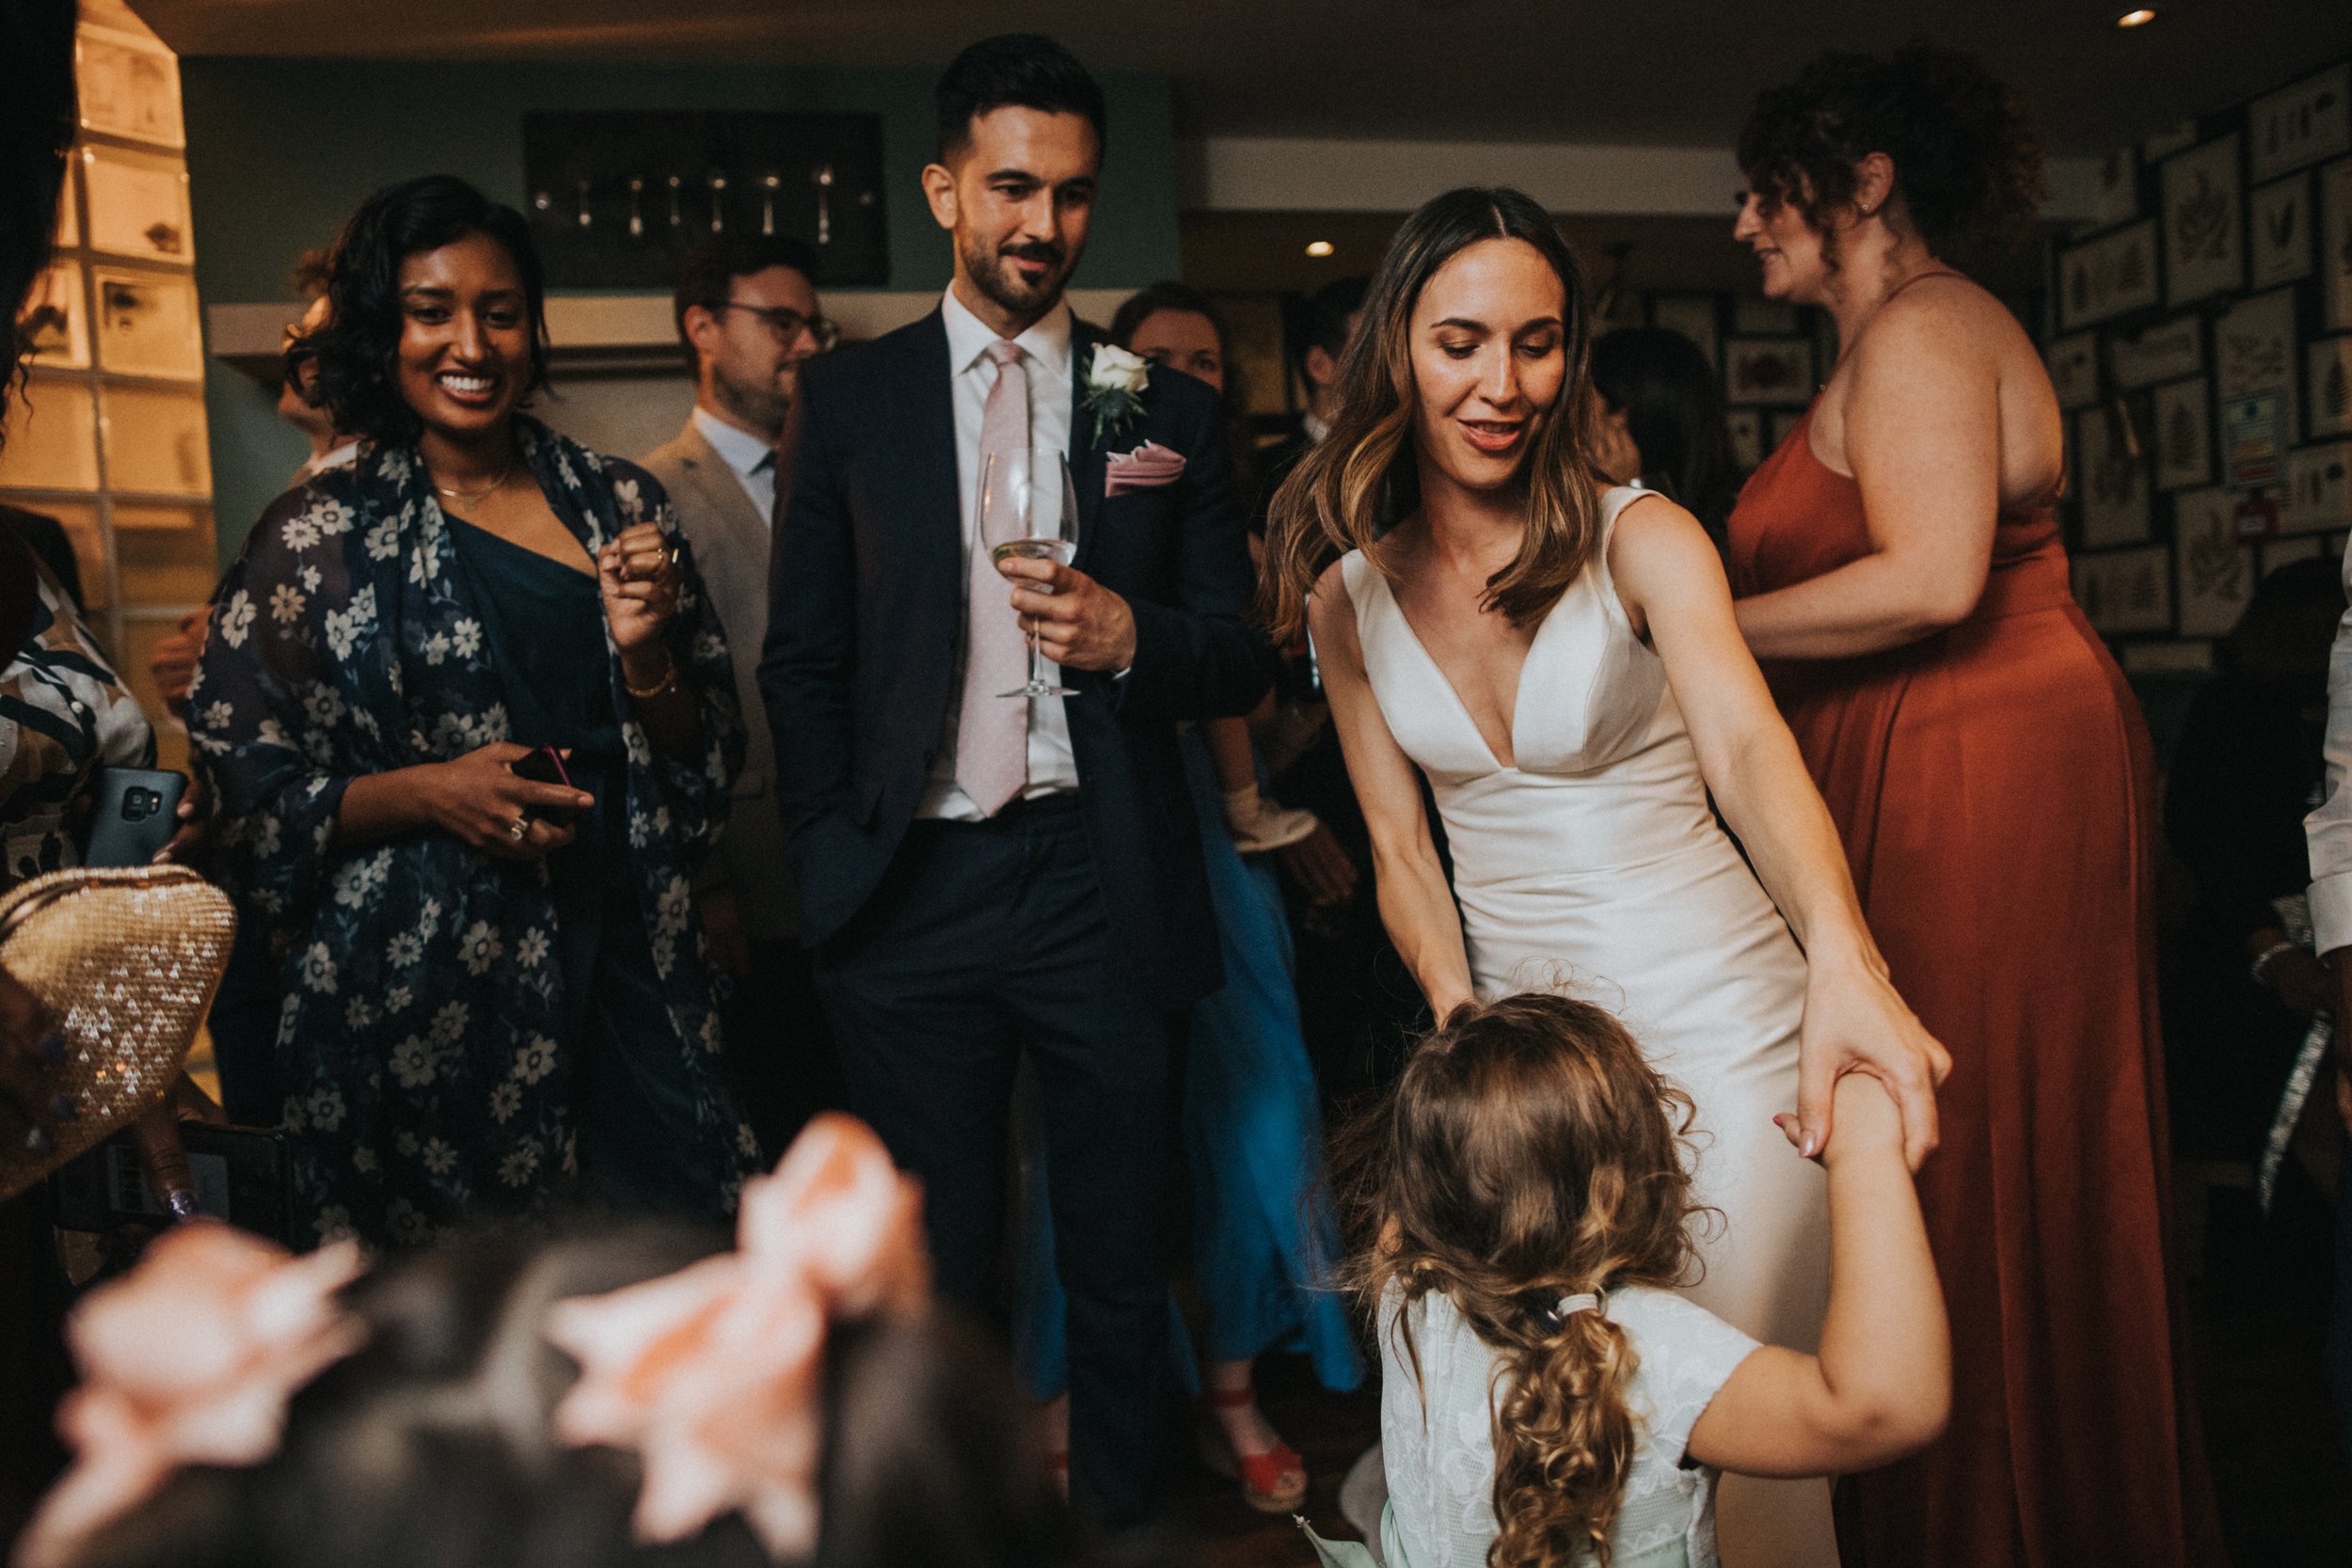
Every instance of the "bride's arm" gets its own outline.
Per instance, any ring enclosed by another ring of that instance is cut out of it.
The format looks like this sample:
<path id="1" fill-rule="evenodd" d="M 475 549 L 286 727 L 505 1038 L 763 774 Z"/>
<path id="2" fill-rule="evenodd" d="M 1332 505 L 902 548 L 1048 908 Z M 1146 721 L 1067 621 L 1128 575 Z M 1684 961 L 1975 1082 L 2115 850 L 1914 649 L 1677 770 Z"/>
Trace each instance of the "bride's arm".
<path id="1" fill-rule="evenodd" d="M 1456 908 L 1427 825 L 1418 773 L 1389 730 L 1369 683 L 1357 631 L 1354 611 L 1338 564 L 1326 570 L 1309 601 L 1309 626 L 1348 773 L 1370 832 L 1377 902 L 1386 929 L 1438 1021 L 1473 997 L 1466 946 Z"/>
<path id="2" fill-rule="evenodd" d="M 1846 1070 L 1864 1070 L 1883 1082 L 1901 1111 L 1906 1154 L 1915 1169 L 1937 1141 L 1933 1087 L 1948 1069 L 1948 1058 L 1895 991 L 1864 918 L 1836 828 L 1740 634 L 1718 554 L 1694 517 L 1661 497 L 1633 501 L 1619 517 L 1610 546 L 1610 566 L 1629 615 L 1661 656 L 1715 800 L 1804 950 L 1808 970 L 1798 1108 L 1802 1148 L 1812 1154 L 1829 1138 L 1834 1081 Z"/>
<path id="3" fill-rule="evenodd" d="M 1972 312 L 1986 303 L 1938 284 L 1887 306 L 1861 340 L 1845 399 L 1845 450 L 1859 487 L 1873 553 L 1804 582 L 1738 602 L 1737 622 L 1753 654 L 1759 658 L 1827 658 L 1857 656 L 1910 643 L 1956 624 L 1972 612 L 1984 591 L 1999 505 L 2000 450 L 1997 369 L 1981 322 L 1971 331 Z"/>

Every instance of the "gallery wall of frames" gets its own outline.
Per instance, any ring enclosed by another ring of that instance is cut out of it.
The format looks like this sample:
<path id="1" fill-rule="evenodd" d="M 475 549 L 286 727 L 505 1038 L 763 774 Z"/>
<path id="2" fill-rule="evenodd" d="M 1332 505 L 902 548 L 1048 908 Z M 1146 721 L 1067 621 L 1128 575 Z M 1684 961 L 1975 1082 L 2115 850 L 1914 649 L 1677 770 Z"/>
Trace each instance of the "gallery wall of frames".
<path id="1" fill-rule="evenodd" d="M 2077 600 L 2135 673 L 2206 667 L 2215 639 L 2230 631 L 2264 573 L 2296 557 L 2342 554 L 2352 518 L 2352 60 L 2296 79 L 2250 102 L 2196 119 L 2111 155 L 2104 168 L 2100 220 L 2054 250 L 2042 342 L 2067 425 L 2069 536 Z"/>
<path id="2" fill-rule="evenodd" d="M 216 574 L 203 365 L 177 60 L 152 35 L 83 22 L 76 40 L 81 128 L 72 153 L 52 264 L 35 286 L 21 324 L 33 349 L 23 398 L 8 401 L 6 447 L 0 447 L 0 500 L 58 518 L 73 543 L 91 623 L 156 721 L 168 766 L 178 766 L 185 741 L 155 700 L 145 671 L 151 647 L 186 610 L 206 600 Z"/>

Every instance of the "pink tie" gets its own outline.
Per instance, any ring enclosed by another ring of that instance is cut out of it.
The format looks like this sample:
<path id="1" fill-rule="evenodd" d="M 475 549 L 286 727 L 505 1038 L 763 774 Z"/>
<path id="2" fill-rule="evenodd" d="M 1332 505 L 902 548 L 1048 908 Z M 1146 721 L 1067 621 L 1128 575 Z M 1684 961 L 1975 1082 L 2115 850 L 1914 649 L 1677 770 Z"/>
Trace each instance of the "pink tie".
<path id="1" fill-rule="evenodd" d="M 979 537 L 982 516 L 977 504 L 967 587 L 967 620 L 963 687 L 957 736 L 956 782 L 984 815 L 992 817 L 1021 792 L 1027 780 L 1027 701 L 1002 695 L 1019 689 L 1026 678 L 1027 645 L 1009 599 L 1011 584 L 993 567 L 990 548 L 1005 540 Z M 1022 349 L 1011 341 L 999 339 L 988 347 L 999 372 L 984 404 L 977 477 L 984 478 L 989 455 L 1021 451 L 1029 445 L 1028 387 Z"/>

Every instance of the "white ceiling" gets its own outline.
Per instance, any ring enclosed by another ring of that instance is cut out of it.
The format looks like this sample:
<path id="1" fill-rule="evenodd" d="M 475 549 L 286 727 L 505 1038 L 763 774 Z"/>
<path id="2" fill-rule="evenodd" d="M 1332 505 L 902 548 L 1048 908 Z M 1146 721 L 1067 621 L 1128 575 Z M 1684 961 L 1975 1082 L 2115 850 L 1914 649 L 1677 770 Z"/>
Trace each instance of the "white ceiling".
<path id="1" fill-rule="evenodd" d="M 2127 32 L 2113 27 L 2117 0 L 134 0 L 135 8 L 181 54 L 626 60 L 939 68 L 969 40 L 991 31 L 1050 31 L 1098 70 L 1163 72 L 1174 80 L 1181 132 L 1188 135 L 1311 135 L 1722 146 L 1730 143 L 1757 88 L 1788 75 L 1822 47 L 1885 49 L 1918 34 L 1977 50 L 2038 106 L 2053 151 L 2101 152 L 2189 114 L 2233 103 L 2352 50 L 2352 5 L 2343 0 L 2159 0 L 2156 23 Z"/>

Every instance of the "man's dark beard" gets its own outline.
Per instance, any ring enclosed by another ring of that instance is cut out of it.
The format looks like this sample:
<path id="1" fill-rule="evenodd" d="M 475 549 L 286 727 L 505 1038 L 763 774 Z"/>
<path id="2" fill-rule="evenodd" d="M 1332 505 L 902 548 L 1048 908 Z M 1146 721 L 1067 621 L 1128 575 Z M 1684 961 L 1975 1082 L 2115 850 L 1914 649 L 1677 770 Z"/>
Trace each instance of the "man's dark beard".
<path id="1" fill-rule="evenodd" d="M 745 388 L 721 372 L 713 372 L 712 389 L 718 402 L 739 420 L 774 437 L 780 436 L 789 408 L 791 395 L 770 387 Z"/>
<path id="2" fill-rule="evenodd" d="M 966 254 L 966 271 L 981 293 L 1010 315 L 1039 315 L 1057 298 L 1076 259 L 1057 246 L 1045 245 L 1009 246 L 977 257 Z M 1006 270 L 1002 262 L 1014 258 L 1042 261 L 1056 269 L 1041 283 L 1031 290 Z"/>

